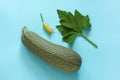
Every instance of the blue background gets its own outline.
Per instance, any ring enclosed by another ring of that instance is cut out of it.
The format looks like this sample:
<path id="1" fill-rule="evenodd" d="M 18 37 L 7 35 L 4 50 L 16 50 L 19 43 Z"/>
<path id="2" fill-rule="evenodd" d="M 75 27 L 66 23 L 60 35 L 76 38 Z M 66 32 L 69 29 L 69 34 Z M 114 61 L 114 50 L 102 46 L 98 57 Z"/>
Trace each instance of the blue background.
<path id="1" fill-rule="evenodd" d="M 0 80 L 120 80 L 120 8 L 120 1 L 118 0 L 65 0 L 0 0 Z M 59 71 L 49 66 L 45 63 L 40 60 L 34 55 L 25 47 L 24 46 L 21 41 L 21 30 L 23 26 L 27 26 L 29 30 L 31 30 L 37 33 L 42 37 L 54 43 L 62 45 L 68 47 L 70 47 L 81 55 L 83 62 L 80 70 L 77 72 L 70 74 L 62 72 Z M 98 49 L 95 48 L 85 40 L 83 38 L 79 37 L 76 38 L 72 46 L 70 46 L 64 42 L 63 42 L 61 38 L 62 38 L 61 34 L 59 33 L 55 26 L 59 24 L 59 19 L 56 10 L 59 9 L 74 12 L 75 8 L 79 11 L 84 15 L 89 15 L 92 26 L 92 28 L 87 37 L 93 41 L 98 45 Z M 53 29 L 54 27 L 54 33 L 50 36 L 43 30 L 40 17 L 40 13 L 42 13 L 45 20 Z"/>

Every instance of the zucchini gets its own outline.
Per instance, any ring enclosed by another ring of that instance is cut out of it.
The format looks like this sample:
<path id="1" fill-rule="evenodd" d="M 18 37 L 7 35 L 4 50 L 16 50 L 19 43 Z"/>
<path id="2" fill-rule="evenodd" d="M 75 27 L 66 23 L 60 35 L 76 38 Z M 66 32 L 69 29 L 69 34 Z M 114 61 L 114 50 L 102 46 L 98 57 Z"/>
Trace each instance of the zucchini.
<path id="1" fill-rule="evenodd" d="M 72 73 L 70 72 L 74 72 L 78 70 L 79 70 L 80 66 L 81 66 L 82 60 L 79 54 L 71 49 L 65 47 L 57 44 L 52 43 L 44 39 L 34 32 L 30 31 L 27 30 L 27 27 L 23 27 L 22 32 L 22 41 L 26 47 L 30 49 L 34 54 L 38 56 L 38 57 L 49 65 L 61 71 L 67 72 Z"/>

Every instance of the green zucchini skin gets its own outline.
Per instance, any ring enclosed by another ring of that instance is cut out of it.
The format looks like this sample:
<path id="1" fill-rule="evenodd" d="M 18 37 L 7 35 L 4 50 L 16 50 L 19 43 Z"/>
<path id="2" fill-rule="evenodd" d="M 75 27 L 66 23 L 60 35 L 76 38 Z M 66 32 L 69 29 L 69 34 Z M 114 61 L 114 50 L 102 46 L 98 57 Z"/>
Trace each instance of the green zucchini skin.
<path id="1" fill-rule="evenodd" d="M 63 46 L 52 43 L 44 39 L 37 34 L 31 31 L 28 31 L 26 27 L 23 27 L 22 32 L 22 41 L 26 47 L 30 49 L 34 54 L 38 56 L 38 57 L 49 65 L 61 71 L 68 72 L 68 73 L 77 72 L 75 71 L 79 70 L 80 66 L 81 66 L 82 60 L 79 54 L 74 51 L 70 49 Z"/>

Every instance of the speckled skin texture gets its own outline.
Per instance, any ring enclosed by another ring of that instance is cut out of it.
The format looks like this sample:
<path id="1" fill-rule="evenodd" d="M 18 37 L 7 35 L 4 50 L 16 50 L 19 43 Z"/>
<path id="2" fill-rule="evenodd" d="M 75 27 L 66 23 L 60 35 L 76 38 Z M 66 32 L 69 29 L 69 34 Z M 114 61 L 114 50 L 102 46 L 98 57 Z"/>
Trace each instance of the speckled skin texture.
<path id="1" fill-rule="evenodd" d="M 38 35 L 35 33 L 31 31 L 27 31 L 26 27 L 23 27 L 22 32 L 22 41 L 26 47 L 27 47 L 42 60 L 53 67 L 59 70 L 66 72 L 74 72 L 78 70 L 79 70 L 80 66 L 81 66 L 82 60 L 80 56 L 74 51 L 68 48 L 55 44 L 52 43 L 42 38 Z"/>

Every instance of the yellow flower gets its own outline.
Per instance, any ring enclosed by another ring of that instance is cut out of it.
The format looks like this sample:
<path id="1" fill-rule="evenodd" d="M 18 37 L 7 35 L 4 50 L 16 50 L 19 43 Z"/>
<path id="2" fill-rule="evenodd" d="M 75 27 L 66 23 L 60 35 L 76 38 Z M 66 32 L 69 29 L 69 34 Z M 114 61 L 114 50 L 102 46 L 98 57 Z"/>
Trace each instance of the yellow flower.
<path id="1" fill-rule="evenodd" d="M 45 23 L 43 19 L 42 14 L 40 14 L 43 26 L 46 31 L 50 34 L 51 34 L 53 30 L 50 26 L 49 28 L 49 25 Z"/>
<path id="2" fill-rule="evenodd" d="M 44 29 L 50 34 L 51 34 L 53 30 L 51 29 L 53 28 L 49 27 L 49 25 L 44 22 L 43 25 Z"/>

